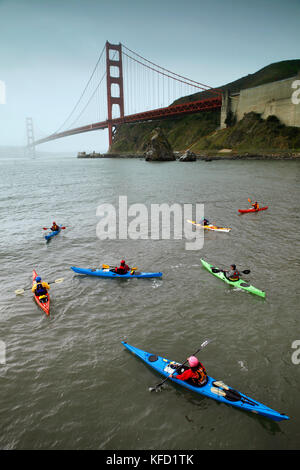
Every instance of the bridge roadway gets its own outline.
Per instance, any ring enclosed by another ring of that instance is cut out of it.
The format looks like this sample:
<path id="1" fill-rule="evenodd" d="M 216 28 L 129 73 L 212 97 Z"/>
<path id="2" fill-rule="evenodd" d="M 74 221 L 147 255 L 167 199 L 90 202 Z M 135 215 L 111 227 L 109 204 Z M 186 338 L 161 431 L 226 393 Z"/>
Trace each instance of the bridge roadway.
<path id="1" fill-rule="evenodd" d="M 157 109 L 129 115 L 104 121 L 86 125 L 61 132 L 52 134 L 47 137 L 38 140 L 32 143 L 35 146 L 50 141 L 73 135 L 107 128 L 111 126 L 114 127 L 121 124 L 139 122 L 166 118 L 179 115 L 189 114 L 221 108 L 222 104 L 222 95 L 202 100 L 194 101 Z"/>

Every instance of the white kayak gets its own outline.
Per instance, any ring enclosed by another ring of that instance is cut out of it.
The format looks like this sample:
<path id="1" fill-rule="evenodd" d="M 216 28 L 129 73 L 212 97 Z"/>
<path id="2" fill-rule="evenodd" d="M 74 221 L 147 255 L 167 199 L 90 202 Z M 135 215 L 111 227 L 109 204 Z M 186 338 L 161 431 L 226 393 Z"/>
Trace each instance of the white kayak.
<path id="1" fill-rule="evenodd" d="M 211 224 L 209 225 L 204 226 L 204 225 L 197 223 L 194 221 L 187 219 L 187 222 L 190 223 L 195 226 L 200 227 L 204 229 L 213 231 L 224 232 L 226 233 L 231 231 L 231 228 L 229 228 L 219 227 Z"/>

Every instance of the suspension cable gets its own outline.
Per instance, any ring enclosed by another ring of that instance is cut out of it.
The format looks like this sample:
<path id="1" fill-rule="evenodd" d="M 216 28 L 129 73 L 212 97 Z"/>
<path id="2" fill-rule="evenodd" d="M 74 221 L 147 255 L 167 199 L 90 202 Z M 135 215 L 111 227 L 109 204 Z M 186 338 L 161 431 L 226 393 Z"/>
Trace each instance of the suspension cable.
<path id="1" fill-rule="evenodd" d="M 81 95 L 77 102 L 68 116 L 63 123 L 57 130 L 55 133 L 57 133 L 63 128 L 66 123 L 70 118 L 78 106 L 84 95 L 94 75 L 99 63 L 102 58 L 105 48 L 105 44 L 92 73 Z"/>
<path id="2" fill-rule="evenodd" d="M 173 72 L 148 60 L 134 51 L 133 51 L 123 44 L 122 43 L 122 47 L 126 49 L 137 56 L 141 59 L 158 68 L 164 71 L 165 72 L 170 73 L 175 76 L 180 78 L 190 83 L 194 83 L 199 86 L 197 86 L 197 88 L 206 87 L 201 89 L 205 90 L 210 91 L 216 90 L 217 94 L 218 90 L 214 88 L 209 86 L 193 80 Z M 135 61 L 137 59 L 131 58 Z M 173 77 L 169 77 L 174 79 L 176 79 Z M 145 66 L 147 65 L 143 64 L 141 64 Z M 125 54 L 124 51 L 123 54 Z"/>

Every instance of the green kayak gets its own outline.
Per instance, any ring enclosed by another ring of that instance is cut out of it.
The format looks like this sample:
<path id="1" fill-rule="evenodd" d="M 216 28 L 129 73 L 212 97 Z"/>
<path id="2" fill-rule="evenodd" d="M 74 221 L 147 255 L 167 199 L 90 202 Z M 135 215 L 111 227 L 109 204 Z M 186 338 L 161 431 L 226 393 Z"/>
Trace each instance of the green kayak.
<path id="1" fill-rule="evenodd" d="M 249 284 L 240 278 L 239 281 L 231 281 L 227 279 L 222 271 L 216 272 L 213 271 L 220 269 L 216 267 L 201 259 L 201 262 L 204 267 L 212 274 L 222 280 L 226 283 L 233 286 L 247 291 L 251 293 L 259 296 L 265 298 L 265 292 L 264 292 Z"/>

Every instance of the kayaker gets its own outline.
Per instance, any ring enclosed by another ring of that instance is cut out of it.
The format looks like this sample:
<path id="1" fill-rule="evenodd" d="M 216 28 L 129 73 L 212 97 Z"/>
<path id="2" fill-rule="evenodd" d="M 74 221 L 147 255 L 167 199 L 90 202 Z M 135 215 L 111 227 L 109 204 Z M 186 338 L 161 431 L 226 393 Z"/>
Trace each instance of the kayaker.
<path id="1" fill-rule="evenodd" d="M 259 209 L 259 205 L 257 201 L 253 204 L 252 205 L 252 206 L 254 209 L 255 210 Z"/>
<path id="2" fill-rule="evenodd" d="M 240 274 L 238 270 L 237 269 L 235 264 L 231 264 L 233 265 L 230 265 L 230 270 L 223 270 L 224 274 L 228 280 L 233 281 L 238 281 L 240 277 Z"/>
<path id="3" fill-rule="evenodd" d="M 121 274 L 121 275 L 125 274 L 130 271 L 130 270 L 129 266 L 125 263 L 125 260 L 122 260 L 119 267 L 114 269 L 117 274 Z"/>
<path id="4" fill-rule="evenodd" d="M 41 277 L 37 276 L 35 280 L 35 283 L 32 288 L 32 292 L 38 297 L 39 297 L 41 301 L 46 297 L 50 288 L 49 284 L 43 280 L 43 283 Z M 41 298 L 42 296 L 42 300 Z"/>
<path id="5" fill-rule="evenodd" d="M 55 231 L 59 231 L 59 227 L 56 223 L 55 221 L 54 221 L 51 228 L 49 229 L 54 232 Z"/>
<path id="6" fill-rule="evenodd" d="M 200 224 L 206 226 L 210 225 L 210 222 L 207 220 L 209 219 L 203 218 L 200 220 Z"/>
<path id="7" fill-rule="evenodd" d="M 180 380 L 186 381 L 192 385 L 199 387 L 204 386 L 207 382 L 208 379 L 206 370 L 202 363 L 194 356 L 188 357 L 188 361 L 190 368 L 186 370 L 181 374 L 179 374 L 173 377 L 173 373 L 170 377 Z"/>

